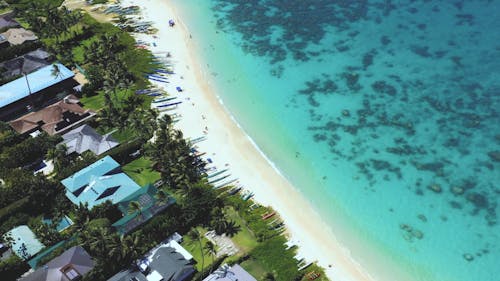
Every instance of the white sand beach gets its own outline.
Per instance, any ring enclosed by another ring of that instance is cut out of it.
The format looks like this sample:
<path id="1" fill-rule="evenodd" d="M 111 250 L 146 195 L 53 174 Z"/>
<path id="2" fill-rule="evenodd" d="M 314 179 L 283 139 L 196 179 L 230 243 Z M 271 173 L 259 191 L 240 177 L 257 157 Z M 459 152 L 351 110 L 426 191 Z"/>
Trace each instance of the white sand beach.
<path id="1" fill-rule="evenodd" d="M 205 135 L 207 140 L 197 143 L 198 150 L 207 154 L 218 168 L 228 167 L 232 178 L 238 178 L 239 184 L 255 193 L 254 199 L 261 204 L 272 206 L 283 217 L 289 237 L 299 245 L 298 253 L 309 261 L 317 261 L 319 265 L 325 268 L 328 276 L 332 280 L 355 281 L 375 280 L 368 272 L 352 259 L 348 250 L 337 241 L 334 234 L 308 202 L 270 163 L 238 125 L 219 101 L 215 92 L 209 83 L 209 74 L 204 72 L 194 51 L 194 45 L 201 43 L 190 37 L 189 27 L 176 15 L 174 8 L 169 0 L 144 0 L 140 1 L 122 0 L 123 5 L 140 5 L 144 21 L 153 21 L 158 31 L 154 36 L 141 34 L 137 35 L 139 39 L 150 42 L 153 53 L 170 52 L 175 74 L 169 78 L 170 83 L 157 83 L 163 88 L 183 102 L 174 112 L 183 116 L 176 125 L 186 136 L 193 139 Z M 172 29 L 168 24 L 168 19 L 174 19 L 177 24 Z M 176 90 L 177 85 L 185 90 L 179 94 Z"/>

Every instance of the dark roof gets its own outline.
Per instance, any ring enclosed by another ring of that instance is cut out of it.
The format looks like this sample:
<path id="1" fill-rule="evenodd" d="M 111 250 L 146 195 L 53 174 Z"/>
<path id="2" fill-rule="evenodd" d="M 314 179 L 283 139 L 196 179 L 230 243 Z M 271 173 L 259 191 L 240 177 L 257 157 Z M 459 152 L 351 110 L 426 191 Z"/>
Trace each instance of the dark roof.
<path id="1" fill-rule="evenodd" d="M 174 248 L 170 247 L 161 247 L 156 250 L 152 256 L 148 257 L 151 272 L 156 271 L 163 277 L 165 281 L 181 281 L 188 280 L 195 271 L 189 260 L 188 262 L 181 254 L 176 252 Z M 129 281 L 132 277 L 136 277 L 139 281 L 146 281 L 147 279 L 145 275 L 140 272 L 133 270 L 126 270 L 120 272 L 107 280 L 110 281 Z"/>
<path id="2" fill-rule="evenodd" d="M 22 56 L 7 61 L 0 64 L 0 67 L 7 69 L 2 74 L 4 78 L 20 75 L 24 73 L 31 73 L 43 67 L 47 66 L 51 64 L 52 56 L 45 51 L 41 49 L 37 49 Z"/>
<path id="3" fill-rule="evenodd" d="M 94 263 L 88 253 L 80 246 L 76 246 L 67 250 L 62 254 L 49 262 L 24 278 L 18 279 L 21 281 L 72 281 L 66 275 L 71 276 L 71 273 L 67 273 L 67 275 L 63 272 L 73 271 L 82 277 L 94 267 Z"/>
<path id="4" fill-rule="evenodd" d="M 13 19 L 13 13 L 8 13 L 6 14 L 0 15 L 0 29 L 8 27 L 14 27 L 19 26 L 19 23 Z"/>
<path id="5" fill-rule="evenodd" d="M 202 281 L 235 281 L 233 280 L 242 281 L 258 281 L 246 271 L 240 266 L 240 265 L 236 264 L 231 267 L 227 265 L 222 266 L 207 277 Z"/>

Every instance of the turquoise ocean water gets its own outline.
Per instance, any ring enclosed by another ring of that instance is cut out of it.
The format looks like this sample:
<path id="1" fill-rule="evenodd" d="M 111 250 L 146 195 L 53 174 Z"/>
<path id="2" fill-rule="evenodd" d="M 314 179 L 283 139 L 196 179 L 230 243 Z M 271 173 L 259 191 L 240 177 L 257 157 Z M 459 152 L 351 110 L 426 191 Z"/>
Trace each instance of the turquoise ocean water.
<path id="1" fill-rule="evenodd" d="M 354 257 L 369 268 L 374 258 L 410 273 L 414 280 L 437 281 L 487 281 L 500 280 L 500 228 L 497 217 L 500 191 L 500 1 L 367 0 L 363 1 L 297 0 L 174 0 L 174 4 L 188 26 L 210 80 L 224 104 L 259 147 L 313 205 L 338 236 L 339 240 L 351 249 Z"/>

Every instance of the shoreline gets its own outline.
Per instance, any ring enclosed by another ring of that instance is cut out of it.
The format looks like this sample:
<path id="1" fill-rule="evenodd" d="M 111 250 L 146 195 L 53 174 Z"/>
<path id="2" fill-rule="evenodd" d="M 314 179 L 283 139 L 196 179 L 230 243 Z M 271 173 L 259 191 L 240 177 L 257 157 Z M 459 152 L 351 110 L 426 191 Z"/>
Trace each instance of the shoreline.
<path id="1" fill-rule="evenodd" d="M 237 175 L 239 183 L 246 189 L 255 193 L 255 202 L 273 207 L 284 220 L 287 231 L 287 236 L 299 246 L 297 252 L 308 261 L 315 261 L 324 268 L 327 275 L 331 280 L 373 281 L 377 280 L 352 258 L 349 250 L 337 240 L 329 225 L 324 222 L 308 200 L 288 181 L 273 162 L 260 150 L 258 146 L 237 122 L 215 92 L 214 86 L 210 85 L 210 74 L 205 71 L 195 49 L 196 41 L 192 39 L 189 30 L 179 17 L 171 1 L 165 0 L 150 0 L 140 3 L 143 17 L 154 22 L 158 31 L 154 40 L 157 45 L 151 48 L 152 52 L 168 51 L 172 56 L 172 65 L 176 73 L 169 78 L 169 84 L 161 84 L 171 95 L 180 97 L 183 102 L 175 112 L 183 116 L 175 127 L 181 130 L 185 137 L 192 138 L 206 136 L 207 140 L 197 144 L 199 150 L 206 153 L 218 167 L 228 166 L 232 175 Z M 171 17 L 177 23 L 174 28 L 169 28 L 167 22 Z M 181 94 L 176 94 L 175 86 L 182 86 L 184 90 Z M 137 35 L 142 39 L 152 37 L 147 35 Z M 124 0 L 129 4 L 140 4 L 129 0 Z M 295 206 L 302 206 L 300 210 Z"/>

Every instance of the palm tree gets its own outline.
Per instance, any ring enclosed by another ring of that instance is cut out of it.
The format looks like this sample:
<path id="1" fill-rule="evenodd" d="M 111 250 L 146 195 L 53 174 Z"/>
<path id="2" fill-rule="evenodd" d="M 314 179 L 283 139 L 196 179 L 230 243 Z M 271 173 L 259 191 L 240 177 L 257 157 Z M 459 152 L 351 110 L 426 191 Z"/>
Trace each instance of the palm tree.
<path id="1" fill-rule="evenodd" d="M 136 234 L 135 234 L 130 235 L 125 237 L 121 237 L 121 247 L 122 251 L 121 255 L 124 261 L 126 262 L 130 262 L 139 257 L 142 253 L 141 244 L 143 244 L 143 241 L 141 241 L 141 236 Z"/>
<path id="2" fill-rule="evenodd" d="M 100 227 L 98 228 L 92 228 L 84 230 L 81 234 L 79 238 L 83 243 L 82 244 L 92 253 L 97 257 L 102 258 L 109 258 L 110 252 L 116 253 L 115 249 L 119 247 L 116 244 L 116 237 L 113 236 L 119 236 L 115 233 L 112 233 L 108 227 Z"/>
<path id="3" fill-rule="evenodd" d="M 142 218 L 142 209 L 141 204 L 137 201 L 131 201 L 129 204 L 128 214 L 133 214 L 137 213 L 138 215 L 138 217 Z"/>
<path id="4" fill-rule="evenodd" d="M 166 204 L 169 198 L 169 197 L 166 192 L 160 189 L 160 191 L 159 189 L 155 195 L 156 200 L 157 198 L 158 205 L 162 205 Z"/>
<path id="5" fill-rule="evenodd" d="M 202 237 L 200 233 L 196 228 L 192 228 L 188 233 L 188 236 L 193 242 L 197 240 L 198 241 L 201 255 L 201 272 L 205 271 L 204 270 L 204 253 L 202 243 Z M 202 276 L 200 273 L 200 281 Z"/>
<path id="6" fill-rule="evenodd" d="M 275 281 L 276 279 L 273 273 L 269 272 L 267 272 L 264 276 L 263 281 Z"/>
<path id="7" fill-rule="evenodd" d="M 224 231 L 227 236 L 232 237 L 238 233 L 240 229 L 240 226 L 235 223 L 237 222 L 233 221 L 226 221 L 225 224 L 225 231 Z"/>
<path id="8" fill-rule="evenodd" d="M 215 231 L 217 235 L 221 235 L 225 230 L 226 220 L 222 209 L 218 207 L 216 207 L 212 210 L 211 214 L 211 218 L 210 225 Z"/>
<path id="9" fill-rule="evenodd" d="M 212 258 L 212 262 L 210 268 L 210 274 L 212 273 L 215 260 L 215 256 L 217 255 L 217 250 L 215 244 L 210 241 L 208 241 L 205 245 L 204 249 L 205 249 L 207 254 L 209 254 Z"/>
<path id="10" fill-rule="evenodd" d="M 28 73 L 22 70 L 24 65 L 24 59 L 23 59 L 19 61 L 21 61 L 21 67 L 22 73 L 25 78 L 25 79 L 27 86 L 29 94 L 30 100 L 30 111 L 33 110 L 34 110 L 34 102 L 32 97 L 32 93 L 28 78 Z"/>
<path id="11" fill-rule="evenodd" d="M 56 78 L 62 78 L 61 72 L 59 67 L 56 63 L 52 64 L 51 75 L 55 77 Z"/>
<path id="12" fill-rule="evenodd" d="M 60 144 L 53 148 L 48 150 L 46 156 L 47 160 L 52 160 L 54 167 L 55 172 L 58 173 L 68 164 L 67 153 L 67 149 L 66 145 L 62 144 Z"/>

